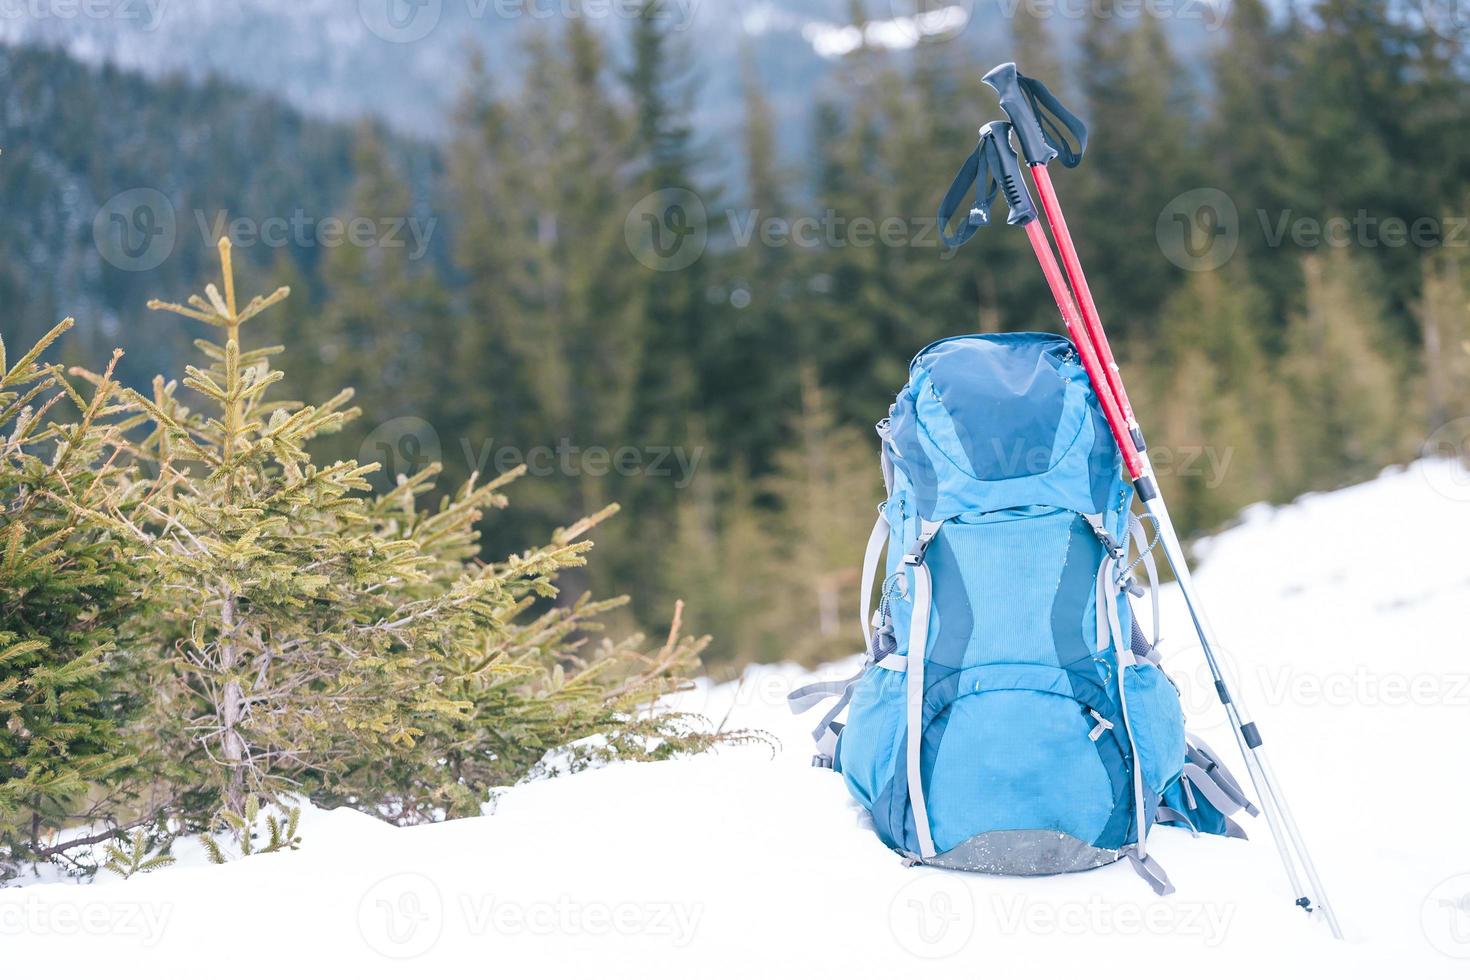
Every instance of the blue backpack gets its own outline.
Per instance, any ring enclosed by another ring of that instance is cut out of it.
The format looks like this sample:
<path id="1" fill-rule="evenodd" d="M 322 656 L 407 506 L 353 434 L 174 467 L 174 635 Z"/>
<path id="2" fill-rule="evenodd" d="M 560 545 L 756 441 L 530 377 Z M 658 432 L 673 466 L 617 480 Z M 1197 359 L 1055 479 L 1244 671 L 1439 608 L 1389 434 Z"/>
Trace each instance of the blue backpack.
<path id="1" fill-rule="evenodd" d="M 1092 387 L 1070 341 L 1047 333 L 1011 333 L 950 338 L 929 345 L 913 359 L 908 382 L 878 427 L 886 497 L 865 555 L 862 594 L 866 663 L 854 678 L 804 687 L 790 695 L 793 711 L 838 698 L 815 729 L 816 765 L 835 769 L 870 816 L 877 836 L 911 863 L 1001 874 L 1049 874 L 1090 869 L 1127 857 L 1160 895 L 1173 891 L 1167 876 L 1147 852 L 1147 832 L 1157 822 L 1206 833 L 1245 837 L 1230 815 L 1256 811 L 1207 745 L 1186 734 L 1178 691 L 1160 668 L 1156 634 L 1151 640 L 1134 618 L 1128 595 L 1143 596 L 1137 573 L 1146 572 L 1158 625 L 1154 543 L 1131 511 L 1133 492 Z M 877 608 L 868 614 L 883 552 L 888 553 Z"/>

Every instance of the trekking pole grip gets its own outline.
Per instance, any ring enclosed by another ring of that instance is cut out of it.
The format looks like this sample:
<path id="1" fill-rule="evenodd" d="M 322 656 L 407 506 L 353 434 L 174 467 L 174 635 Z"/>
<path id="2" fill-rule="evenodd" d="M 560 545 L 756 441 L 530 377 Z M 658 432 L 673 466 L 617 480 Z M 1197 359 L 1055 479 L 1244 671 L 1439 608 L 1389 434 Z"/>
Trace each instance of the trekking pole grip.
<path id="1" fill-rule="evenodd" d="M 994 68 L 983 76 L 983 81 L 996 91 L 1000 104 L 1016 131 L 1022 153 L 1030 165 L 1044 165 L 1057 156 L 1057 152 L 1046 140 L 1038 119 L 1025 97 L 1020 84 L 1021 76 L 1014 62 L 1007 62 Z"/>
<path id="2" fill-rule="evenodd" d="M 1077 166 L 1085 149 L 1087 138 L 1087 128 L 1076 115 L 1067 110 L 1041 81 L 1022 75 L 1013 61 L 994 67 L 983 76 L 983 81 L 995 90 L 1002 108 L 1015 128 L 1022 154 L 1030 166 L 1044 166 L 1053 159 L 1060 157 L 1062 164 L 1069 168 Z M 1042 115 L 1043 109 L 1051 118 Z"/>
<path id="3" fill-rule="evenodd" d="M 1007 223 L 1013 225 L 1025 225 L 1036 219 L 1037 213 L 1034 204 L 1026 187 L 1018 159 L 1010 141 L 1013 126 L 1004 120 L 987 123 L 981 131 L 982 140 L 989 139 L 989 151 L 992 155 L 992 171 L 1008 207 Z"/>

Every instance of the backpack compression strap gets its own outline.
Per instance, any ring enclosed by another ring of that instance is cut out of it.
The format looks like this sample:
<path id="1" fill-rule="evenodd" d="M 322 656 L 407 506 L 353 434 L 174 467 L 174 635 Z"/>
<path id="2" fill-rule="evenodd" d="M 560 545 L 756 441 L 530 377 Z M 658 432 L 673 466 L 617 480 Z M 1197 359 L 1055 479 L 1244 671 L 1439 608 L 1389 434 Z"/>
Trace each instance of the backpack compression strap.
<path id="1" fill-rule="evenodd" d="M 908 795 L 919 843 L 920 859 L 936 856 L 922 782 L 921 759 L 923 723 L 925 661 L 932 599 L 932 579 L 925 558 L 928 547 L 942 526 L 941 522 L 922 520 L 920 536 L 914 548 L 903 559 L 903 565 L 913 571 L 914 583 L 909 641 L 907 650 L 905 768 Z"/>
<path id="2" fill-rule="evenodd" d="M 1099 569 L 1096 596 L 1098 623 L 1096 652 L 1105 653 L 1111 644 L 1117 669 L 1117 686 L 1121 716 L 1132 762 L 1133 805 L 1136 828 L 1136 842 L 1123 850 L 1136 872 L 1161 896 L 1171 894 L 1175 890 L 1163 868 L 1147 852 L 1147 823 L 1146 788 L 1127 698 L 1126 668 L 1137 663 L 1130 644 L 1125 644 L 1118 612 L 1118 597 L 1127 587 L 1130 565 L 1126 565 L 1126 551 L 1106 529 L 1101 515 L 1083 515 L 1107 551 Z"/>
<path id="3" fill-rule="evenodd" d="M 855 684 L 878 657 L 874 642 L 871 614 L 871 595 L 879 564 L 887 543 L 890 527 L 880 508 L 878 515 L 865 550 L 861 589 L 861 628 L 867 655 L 861 669 L 851 676 L 842 680 L 819 682 L 803 686 L 788 693 L 788 707 L 795 714 L 801 714 L 832 698 L 838 698 L 837 702 L 823 717 L 812 732 L 816 749 L 812 765 L 823 768 L 834 767 L 836 743 L 842 726 L 836 719 L 850 702 Z"/>

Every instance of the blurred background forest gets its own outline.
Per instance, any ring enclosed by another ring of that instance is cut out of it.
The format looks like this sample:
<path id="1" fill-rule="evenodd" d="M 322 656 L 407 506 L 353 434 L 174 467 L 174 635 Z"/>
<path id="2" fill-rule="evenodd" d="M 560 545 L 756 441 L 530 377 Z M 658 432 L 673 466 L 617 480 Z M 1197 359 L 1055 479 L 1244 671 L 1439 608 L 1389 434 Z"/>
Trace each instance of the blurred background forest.
<path id="1" fill-rule="evenodd" d="M 439 460 L 450 478 L 531 465 L 487 530 L 488 553 L 504 555 L 615 501 L 623 511 L 599 530 L 596 554 L 567 590 L 633 594 L 630 618 L 657 623 L 683 597 L 691 630 L 712 633 L 711 669 L 757 660 L 812 660 L 853 651 L 859 555 L 881 490 L 872 429 L 905 379 L 908 357 L 934 338 L 971 331 L 1061 328 L 1022 234 L 999 224 L 956 255 L 941 247 L 932 214 L 982 124 L 1000 113 L 980 74 L 1002 59 L 1048 81 L 1089 124 L 1093 137 L 1080 170 L 1052 171 L 1178 519 L 1196 534 L 1219 526 L 1247 504 L 1338 486 L 1464 438 L 1470 408 L 1468 15 L 1452 0 L 1116 4 L 977 1 L 927 4 L 884 0 L 601 4 L 541 3 L 548 16 L 512 16 L 445 1 L 382 21 L 373 3 L 114 4 L 114 17 L 0 21 L 0 312 L 19 350 L 66 314 L 79 320 L 56 359 L 93 365 L 119 345 L 128 384 L 176 373 L 188 346 L 144 301 L 184 293 L 209 276 L 212 240 L 229 231 L 245 288 L 293 287 L 267 326 L 288 348 L 285 388 L 318 402 L 350 385 L 365 414 L 331 451 L 382 463 L 385 482 Z M 421 35 L 413 12 L 432 8 L 436 19 Z"/>

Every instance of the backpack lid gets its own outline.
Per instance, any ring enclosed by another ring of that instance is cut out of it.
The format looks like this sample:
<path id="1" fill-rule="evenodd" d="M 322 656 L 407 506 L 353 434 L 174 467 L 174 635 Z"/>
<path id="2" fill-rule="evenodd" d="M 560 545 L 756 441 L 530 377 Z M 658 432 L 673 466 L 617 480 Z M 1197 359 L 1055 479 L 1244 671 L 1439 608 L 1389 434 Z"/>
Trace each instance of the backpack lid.
<path id="1" fill-rule="evenodd" d="M 1061 507 L 1081 513 L 1105 513 L 1115 510 L 1127 491 L 1119 455 L 1095 394 L 1070 340 L 1048 333 L 970 334 L 938 341 L 921 350 L 910 364 L 910 379 L 891 407 L 885 438 L 895 468 L 907 478 L 922 518 L 939 522 L 963 514 L 1026 506 Z"/>

